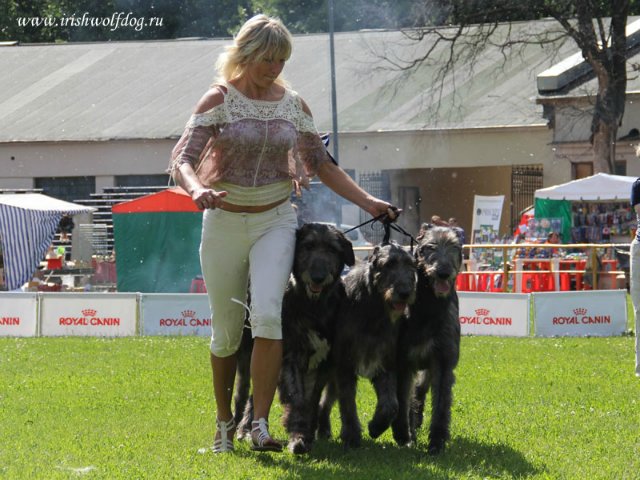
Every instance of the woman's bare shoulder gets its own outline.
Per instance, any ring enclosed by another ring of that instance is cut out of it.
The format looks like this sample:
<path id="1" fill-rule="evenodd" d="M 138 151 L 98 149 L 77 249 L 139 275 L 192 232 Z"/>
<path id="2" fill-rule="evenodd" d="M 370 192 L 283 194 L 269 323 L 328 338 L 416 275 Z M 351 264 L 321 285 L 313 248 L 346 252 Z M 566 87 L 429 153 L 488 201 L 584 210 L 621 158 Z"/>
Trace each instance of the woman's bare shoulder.
<path id="1" fill-rule="evenodd" d="M 226 94 L 226 87 L 219 85 L 214 85 L 202 96 L 196 105 L 194 112 L 195 114 L 199 114 L 207 112 L 220 105 L 224 102 L 224 97 Z"/>

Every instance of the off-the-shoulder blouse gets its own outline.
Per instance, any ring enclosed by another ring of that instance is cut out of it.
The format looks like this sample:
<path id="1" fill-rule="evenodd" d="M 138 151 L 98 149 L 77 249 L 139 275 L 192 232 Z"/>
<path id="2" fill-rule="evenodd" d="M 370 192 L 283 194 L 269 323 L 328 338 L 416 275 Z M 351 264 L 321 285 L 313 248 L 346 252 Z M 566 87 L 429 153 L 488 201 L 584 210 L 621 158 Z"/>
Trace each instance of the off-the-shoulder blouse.
<path id="1" fill-rule="evenodd" d="M 267 101 L 250 99 L 230 84 L 218 87 L 224 92 L 224 102 L 208 111 L 191 116 L 181 137 L 173 149 L 168 171 L 173 175 L 178 167 L 184 163 L 191 163 L 202 184 L 212 189 L 221 184 L 238 186 L 247 191 L 246 187 L 263 187 L 285 181 L 296 180 L 306 186 L 309 178 L 315 175 L 320 165 L 330 160 L 312 119 L 303 109 L 301 100 L 296 92 L 286 88 L 283 98 L 277 101 Z"/>

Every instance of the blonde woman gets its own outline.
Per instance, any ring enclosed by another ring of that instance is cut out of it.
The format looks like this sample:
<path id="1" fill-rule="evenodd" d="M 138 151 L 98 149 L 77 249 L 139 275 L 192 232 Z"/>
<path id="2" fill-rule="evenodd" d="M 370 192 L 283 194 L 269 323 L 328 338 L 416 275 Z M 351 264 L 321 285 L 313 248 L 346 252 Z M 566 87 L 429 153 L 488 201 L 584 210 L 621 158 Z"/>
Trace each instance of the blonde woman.
<path id="1" fill-rule="evenodd" d="M 251 443 L 253 449 L 279 451 L 283 446 L 269 434 L 268 421 L 280 370 L 282 354 L 281 306 L 283 294 L 292 265 L 297 218 L 289 200 L 292 188 L 307 185 L 310 177 L 316 174 L 329 188 L 374 216 L 386 214 L 393 220 L 395 214 L 390 204 L 368 194 L 330 159 L 317 132 L 308 106 L 283 80 L 282 71 L 291 54 L 292 40 L 290 33 L 278 19 L 257 15 L 246 22 L 217 62 L 218 78 L 197 104 L 182 136 L 173 150 L 170 172 L 180 186 L 188 192 L 197 206 L 204 211 L 200 253 L 201 265 L 212 311 L 211 361 L 217 416 L 213 450 L 218 453 L 232 451 L 235 428 L 231 406 L 236 367 L 236 354 L 242 333 L 247 283 L 250 276 L 251 301 L 250 318 L 254 343 L 251 364 L 255 420 L 252 424 Z"/>

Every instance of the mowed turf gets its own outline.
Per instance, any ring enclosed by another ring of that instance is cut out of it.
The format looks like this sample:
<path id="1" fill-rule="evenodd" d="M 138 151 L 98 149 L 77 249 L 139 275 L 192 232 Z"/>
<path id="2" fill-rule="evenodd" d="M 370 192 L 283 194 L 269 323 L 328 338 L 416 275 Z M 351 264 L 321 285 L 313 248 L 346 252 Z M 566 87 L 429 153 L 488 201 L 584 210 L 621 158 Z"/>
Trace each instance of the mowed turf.
<path id="1" fill-rule="evenodd" d="M 328 479 L 483 479 L 487 478 L 578 479 L 640 479 L 640 380 L 633 375 L 634 339 L 630 336 L 604 338 L 519 338 L 463 337 L 452 411 L 452 438 L 444 455 L 434 458 L 425 454 L 426 430 L 421 430 L 417 448 L 398 448 L 388 431 L 375 442 L 366 436 L 361 449 L 345 452 L 337 440 L 319 441 L 310 455 L 252 453 L 246 443 L 237 443 L 234 455 L 214 455 L 211 451 L 214 412 L 208 356 L 208 339 L 145 337 L 116 339 L 68 338 L 0 339 L 0 479 L 100 478 L 105 479 Z M 365 430 L 376 400 L 368 382 L 359 382 L 359 411 Z M 281 412 L 277 400 L 271 415 L 272 431 L 278 439 L 285 436 L 279 420 Z M 341 428 L 336 407 L 333 413 L 334 438 Z"/>

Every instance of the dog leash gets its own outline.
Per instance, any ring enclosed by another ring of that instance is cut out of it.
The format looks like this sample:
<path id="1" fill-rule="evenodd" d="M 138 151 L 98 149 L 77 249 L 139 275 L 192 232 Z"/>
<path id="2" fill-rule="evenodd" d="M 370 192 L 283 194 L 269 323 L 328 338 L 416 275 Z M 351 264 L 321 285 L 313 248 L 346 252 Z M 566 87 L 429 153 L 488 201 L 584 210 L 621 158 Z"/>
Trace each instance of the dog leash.
<path id="1" fill-rule="evenodd" d="M 388 220 L 384 222 L 383 218 L 388 218 L 388 214 L 384 213 L 368 220 L 358 225 L 344 231 L 342 232 L 345 234 L 371 223 L 379 222 L 383 224 L 385 232 L 381 245 L 386 245 L 390 243 L 391 228 L 392 229 L 410 238 L 410 249 L 413 254 L 414 245 L 417 244 L 417 240 L 408 232 L 393 221 Z M 400 213 L 396 207 L 392 207 L 395 213 L 399 216 L 401 212 Z"/>

